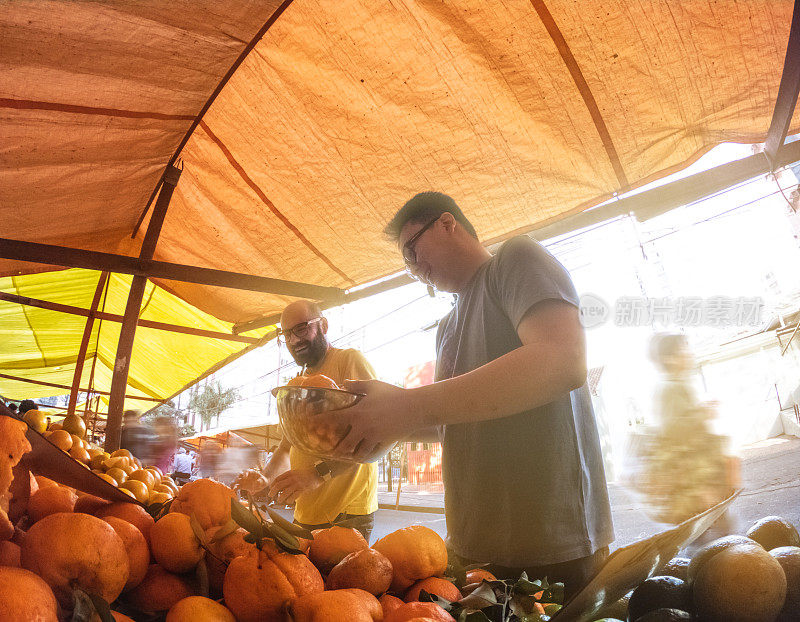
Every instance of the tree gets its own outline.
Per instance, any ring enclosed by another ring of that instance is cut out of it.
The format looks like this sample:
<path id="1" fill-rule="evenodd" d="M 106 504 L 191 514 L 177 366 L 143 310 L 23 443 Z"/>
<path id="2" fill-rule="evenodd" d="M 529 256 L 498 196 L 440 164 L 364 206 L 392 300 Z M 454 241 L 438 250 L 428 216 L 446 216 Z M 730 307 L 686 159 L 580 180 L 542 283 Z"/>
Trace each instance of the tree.
<path id="1" fill-rule="evenodd" d="M 217 424 L 221 414 L 240 399 L 238 390 L 234 388 L 227 389 L 223 389 L 219 381 L 214 381 L 205 385 L 201 388 L 195 387 L 190 391 L 189 409 L 198 413 L 201 421 L 201 429 L 210 427 L 212 420 L 216 419 Z"/>
<path id="2" fill-rule="evenodd" d="M 185 416 L 183 412 L 175 406 L 174 402 L 171 400 L 156 407 L 142 417 L 142 422 L 146 424 L 153 424 L 156 419 L 165 417 L 173 420 L 177 428 L 179 437 L 193 436 L 196 432 L 193 426 L 185 421 Z"/>

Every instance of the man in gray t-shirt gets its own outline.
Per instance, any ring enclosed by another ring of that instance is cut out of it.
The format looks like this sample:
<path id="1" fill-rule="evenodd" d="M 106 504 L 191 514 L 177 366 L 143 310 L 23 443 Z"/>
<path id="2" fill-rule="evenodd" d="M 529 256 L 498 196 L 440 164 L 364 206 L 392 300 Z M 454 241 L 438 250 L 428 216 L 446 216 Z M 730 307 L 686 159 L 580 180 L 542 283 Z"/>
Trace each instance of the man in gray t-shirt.
<path id="1" fill-rule="evenodd" d="M 431 426 L 441 426 L 446 515 L 450 548 L 464 560 L 490 563 L 489 569 L 503 578 L 517 578 L 524 568 L 532 577 L 564 581 L 569 594 L 583 586 L 607 553 L 613 532 L 599 439 L 586 381 L 585 338 L 579 320 L 577 295 L 566 269 L 538 243 L 524 236 L 507 241 L 493 257 L 479 242 L 472 226 L 451 198 L 439 193 L 421 193 L 406 203 L 386 229 L 396 238 L 410 272 L 423 282 L 458 296 L 453 310 L 441 321 L 437 336 L 436 382 L 426 387 L 403 389 L 375 381 L 350 383 L 348 387 L 368 394 L 358 405 L 340 412 L 325 425 L 349 424 L 352 430 L 337 448 L 341 453 L 358 458 Z"/>

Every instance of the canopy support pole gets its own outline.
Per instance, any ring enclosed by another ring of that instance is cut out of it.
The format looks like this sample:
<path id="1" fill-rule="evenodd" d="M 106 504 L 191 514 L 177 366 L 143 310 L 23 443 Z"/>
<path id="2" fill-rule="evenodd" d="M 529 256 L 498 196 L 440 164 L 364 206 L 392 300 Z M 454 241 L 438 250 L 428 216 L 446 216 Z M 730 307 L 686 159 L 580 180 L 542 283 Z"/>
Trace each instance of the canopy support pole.
<path id="1" fill-rule="evenodd" d="M 95 315 L 98 309 L 104 288 L 109 275 L 107 272 L 102 272 L 99 277 L 98 282 L 88 314 L 86 323 L 76 362 L 75 370 L 67 410 L 67 416 L 75 414 L 82 373 L 94 323 Z M 87 394 L 87 403 L 90 398 Z"/>
<path id="2" fill-rule="evenodd" d="M 133 277 L 125 311 L 122 322 L 112 378 L 106 427 L 104 449 L 109 452 L 119 449 L 121 434 L 122 416 L 128 379 L 131 354 L 145 288 L 148 278 L 137 275 Z M 171 198 L 182 171 L 174 166 L 169 166 L 164 176 L 163 183 L 140 250 L 139 259 L 145 261 L 152 259 Z"/>
<path id="3" fill-rule="evenodd" d="M 764 151 L 773 167 L 773 171 L 778 168 L 776 164 L 779 152 L 783 147 L 789 128 L 800 92 L 800 0 L 795 0 L 789 38 L 780 85 L 772 118 L 765 143 Z"/>

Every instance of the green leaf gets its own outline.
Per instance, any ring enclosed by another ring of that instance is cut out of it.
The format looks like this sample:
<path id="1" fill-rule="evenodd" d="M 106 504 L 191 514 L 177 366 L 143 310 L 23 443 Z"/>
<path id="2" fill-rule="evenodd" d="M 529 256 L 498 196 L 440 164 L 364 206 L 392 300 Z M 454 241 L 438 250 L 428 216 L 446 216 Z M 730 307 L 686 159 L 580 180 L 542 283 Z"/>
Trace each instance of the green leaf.
<path id="1" fill-rule="evenodd" d="M 294 554 L 298 554 L 302 553 L 298 539 L 293 535 L 288 533 L 276 524 L 270 523 L 265 526 L 268 533 L 281 548 L 290 553 Z"/>
<path id="2" fill-rule="evenodd" d="M 466 609 L 474 609 L 478 610 L 498 603 L 497 598 L 493 589 L 488 583 L 484 582 L 470 594 L 459 601 L 459 604 Z"/>
<path id="3" fill-rule="evenodd" d="M 90 622 L 95 613 L 95 608 L 89 596 L 84 591 L 79 588 L 75 587 L 72 592 L 73 602 L 73 614 L 72 612 L 71 622 Z"/>
<path id="4" fill-rule="evenodd" d="M 73 597 L 74 607 L 71 622 L 91 622 L 96 612 L 102 622 L 115 622 L 111 612 L 109 604 L 100 596 L 91 592 L 82 589 L 78 587 L 73 587 Z"/>
<path id="5" fill-rule="evenodd" d="M 448 565 L 444 575 L 453 578 L 456 586 L 460 589 L 464 587 L 467 583 L 466 572 L 467 569 L 462 565 L 457 555 L 454 554 L 448 549 Z"/>
<path id="6" fill-rule="evenodd" d="M 92 592 L 87 592 L 87 593 L 91 599 L 96 611 L 100 618 L 101 622 L 115 622 L 115 619 L 112 614 L 109 603 L 101 596 Z"/>
<path id="7" fill-rule="evenodd" d="M 473 611 L 469 612 L 465 611 L 458 618 L 459 622 L 493 622 L 486 614 L 481 611 Z"/>
<path id="8" fill-rule="evenodd" d="M 211 538 L 210 543 L 218 542 L 235 532 L 240 526 L 232 519 L 220 527 L 217 531 L 213 537 Z"/>
<path id="9" fill-rule="evenodd" d="M 210 588 L 208 570 L 206 559 L 202 558 L 196 567 L 195 572 L 198 587 L 199 595 L 208 598 L 210 594 L 209 593 Z"/>
<path id="10" fill-rule="evenodd" d="M 258 538 L 263 537 L 262 524 L 260 520 L 237 500 L 234 498 L 231 499 L 231 515 L 233 520 L 247 531 L 253 534 Z"/>
<path id="11" fill-rule="evenodd" d="M 551 603 L 544 606 L 545 613 L 550 617 L 562 609 L 562 605 L 555 603 Z"/>
<path id="12" fill-rule="evenodd" d="M 192 512 L 189 517 L 190 521 L 190 525 L 194 534 L 197 538 L 202 546 L 207 546 L 207 537 L 194 512 Z"/>
<path id="13" fill-rule="evenodd" d="M 292 535 L 306 539 L 313 539 L 313 534 L 308 530 L 295 523 L 289 521 L 273 510 L 268 507 L 264 506 L 268 514 L 273 522 L 287 532 Z"/>

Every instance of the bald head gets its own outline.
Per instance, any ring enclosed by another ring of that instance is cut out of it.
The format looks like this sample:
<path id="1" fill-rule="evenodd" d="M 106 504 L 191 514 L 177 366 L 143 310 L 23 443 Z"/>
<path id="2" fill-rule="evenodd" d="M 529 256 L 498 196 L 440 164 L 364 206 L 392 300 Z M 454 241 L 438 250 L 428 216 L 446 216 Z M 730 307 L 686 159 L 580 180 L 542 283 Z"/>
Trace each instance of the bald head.
<path id="1" fill-rule="evenodd" d="M 309 300 L 297 300 L 286 306 L 281 315 L 281 327 L 285 330 L 293 326 L 298 323 L 308 321 L 311 319 L 322 316 L 322 311 L 318 304 Z"/>
<path id="2" fill-rule="evenodd" d="M 319 364 L 327 352 L 329 346 L 326 335 L 328 327 L 327 321 L 323 316 L 319 305 L 309 300 L 298 300 L 288 305 L 281 314 L 281 327 L 284 332 L 286 345 L 294 360 L 300 365 L 313 367 Z"/>

